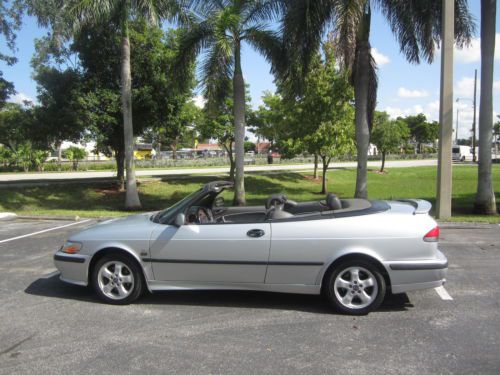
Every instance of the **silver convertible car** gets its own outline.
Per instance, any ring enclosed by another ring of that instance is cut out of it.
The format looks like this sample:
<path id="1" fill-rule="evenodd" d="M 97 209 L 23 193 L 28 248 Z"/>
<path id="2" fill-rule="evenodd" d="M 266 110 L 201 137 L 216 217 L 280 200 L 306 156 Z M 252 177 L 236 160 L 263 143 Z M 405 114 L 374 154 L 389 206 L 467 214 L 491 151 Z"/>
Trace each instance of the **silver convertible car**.
<path id="1" fill-rule="evenodd" d="M 337 311 L 350 314 L 364 314 L 378 308 L 387 292 L 396 293 L 441 286 L 445 281 L 448 263 L 446 258 L 438 249 L 439 227 L 429 215 L 430 203 L 421 200 L 385 201 L 357 199 L 341 199 L 329 193 L 324 201 L 296 202 L 281 194 L 271 195 L 263 206 L 225 207 L 222 192 L 233 185 L 229 182 L 210 182 L 166 210 L 105 221 L 73 235 L 54 256 L 55 264 L 59 270 L 63 281 L 79 285 L 92 285 L 101 299 L 112 304 L 126 304 L 135 300 L 145 291 L 207 289 L 254 290 L 290 293 L 323 294 Z"/>

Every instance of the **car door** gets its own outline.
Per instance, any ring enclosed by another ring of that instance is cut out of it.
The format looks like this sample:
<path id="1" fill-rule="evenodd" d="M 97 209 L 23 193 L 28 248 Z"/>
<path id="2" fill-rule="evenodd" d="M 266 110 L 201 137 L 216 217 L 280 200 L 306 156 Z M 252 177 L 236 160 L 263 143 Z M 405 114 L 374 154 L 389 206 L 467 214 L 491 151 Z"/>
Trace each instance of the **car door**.
<path id="1" fill-rule="evenodd" d="M 189 224 L 178 227 L 160 225 L 154 231 L 151 239 L 150 252 L 151 261 L 155 279 L 159 281 L 225 282 L 232 283 L 264 283 L 269 256 L 271 237 L 270 223 L 212 223 L 210 224 Z"/>

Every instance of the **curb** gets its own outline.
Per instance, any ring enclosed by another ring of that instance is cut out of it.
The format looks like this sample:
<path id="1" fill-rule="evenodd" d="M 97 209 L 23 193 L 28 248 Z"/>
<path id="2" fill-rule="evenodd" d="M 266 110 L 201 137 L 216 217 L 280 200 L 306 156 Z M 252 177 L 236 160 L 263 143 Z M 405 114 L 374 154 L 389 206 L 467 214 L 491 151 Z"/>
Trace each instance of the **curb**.
<path id="1" fill-rule="evenodd" d="M 78 215 L 74 216 L 68 216 L 48 215 L 17 215 L 15 216 L 19 219 L 30 220 L 51 220 L 72 221 L 79 221 L 82 219 Z"/>
<path id="2" fill-rule="evenodd" d="M 445 229 L 490 229 L 496 226 L 496 224 L 480 222 L 438 222 L 440 228 Z"/>
<path id="3" fill-rule="evenodd" d="M 0 221 L 9 221 L 14 220 L 18 217 L 15 213 L 9 212 L 0 212 Z"/>

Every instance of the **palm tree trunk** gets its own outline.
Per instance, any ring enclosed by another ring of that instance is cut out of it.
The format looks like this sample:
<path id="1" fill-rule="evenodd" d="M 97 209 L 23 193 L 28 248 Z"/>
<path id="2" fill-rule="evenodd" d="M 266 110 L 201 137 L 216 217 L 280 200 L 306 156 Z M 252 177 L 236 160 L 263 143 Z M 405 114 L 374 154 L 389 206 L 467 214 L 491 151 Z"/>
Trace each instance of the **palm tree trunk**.
<path id="1" fill-rule="evenodd" d="M 368 104 L 369 82 L 370 56 L 370 46 L 368 40 L 358 41 L 356 57 L 354 77 L 355 105 L 355 127 L 356 137 L 357 159 L 357 172 L 355 194 L 355 198 L 367 198 L 367 164 L 370 136 L 368 120 Z"/>
<path id="2" fill-rule="evenodd" d="M 475 203 L 476 210 L 481 213 L 496 216 L 497 212 L 492 180 L 492 167 L 491 152 L 493 120 L 493 81 L 495 40 L 496 0 L 481 0 L 481 78 L 479 120 L 479 151 L 478 180 L 477 193 Z"/>
<path id="3" fill-rule="evenodd" d="M 117 175 L 118 185 L 119 191 L 125 191 L 125 183 L 124 179 L 125 175 L 124 170 L 124 151 L 121 147 L 120 149 L 115 150 L 115 158 L 117 166 Z"/>
<path id="4" fill-rule="evenodd" d="M 124 25 L 123 28 L 121 50 L 121 84 L 122 106 L 124 126 L 125 159 L 126 173 L 126 192 L 125 209 L 139 209 L 141 206 L 138 193 L 134 167 L 133 152 L 134 144 L 132 114 L 131 74 L 130 55 L 130 44 L 128 34 L 128 30 L 127 21 L 123 21 Z"/>
<path id="5" fill-rule="evenodd" d="M 237 39 L 235 50 L 235 67 L 233 80 L 234 102 L 234 115 L 235 137 L 235 191 L 233 204 L 236 206 L 244 206 L 246 203 L 245 197 L 244 174 L 244 149 L 245 127 L 245 89 L 244 80 L 241 67 L 241 48 L 240 41 Z"/>

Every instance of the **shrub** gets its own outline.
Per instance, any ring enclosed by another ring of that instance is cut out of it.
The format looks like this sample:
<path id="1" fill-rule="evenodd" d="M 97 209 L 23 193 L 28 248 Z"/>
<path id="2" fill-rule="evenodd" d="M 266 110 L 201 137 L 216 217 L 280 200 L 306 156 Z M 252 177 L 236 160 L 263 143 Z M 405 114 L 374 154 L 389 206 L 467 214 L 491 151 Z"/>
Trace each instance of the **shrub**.
<path id="1" fill-rule="evenodd" d="M 73 162 L 73 170 L 78 170 L 78 165 L 79 161 L 85 159 L 87 155 L 87 153 L 85 149 L 74 146 L 72 146 L 67 149 L 63 151 L 63 157 Z"/>

